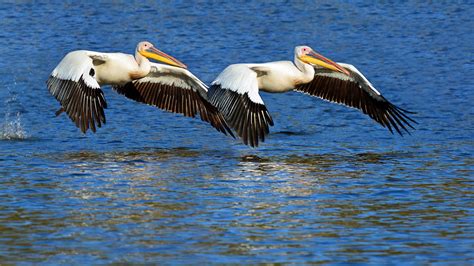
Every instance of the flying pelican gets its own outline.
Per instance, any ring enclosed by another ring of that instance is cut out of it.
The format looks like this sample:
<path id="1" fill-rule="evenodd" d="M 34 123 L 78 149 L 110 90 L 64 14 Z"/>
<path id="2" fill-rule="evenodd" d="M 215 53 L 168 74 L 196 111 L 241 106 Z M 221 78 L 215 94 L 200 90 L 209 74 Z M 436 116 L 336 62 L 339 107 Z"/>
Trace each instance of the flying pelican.
<path id="1" fill-rule="evenodd" d="M 190 72 L 185 65 L 176 59 L 155 48 L 150 42 L 139 42 L 134 55 L 119 53 L 104 53 L 82 50 L 74 51 L 67 54 L 53 71 L 47 82 L 47 86 L 52 95 L 61 103 L 61 109 L 55 114 L 65 111 L 70 118 L 83 133 L 90 129 L 95 132 L 96 126 L 101 127 L 106 121 L 104 111 L 107 106 L 101 87 L 105 85 L 112 85 L 114 90 L 130 99 L 157 107 L 171 112 L 180 113 L 188 117 L 195 117 L 198 112 L 202 121 L 208 122 L 219 131 L 225 134 L 233 135 L 222 114 L 208 101 L 207 96 L 208 87 Z M 165 64 L 150 62 L 148 58 L 157 60 Z"/>
<path id="2" fill-rule="evenodd" d="M 410 112 L 396 106 L 385 99 L 382 95 L 353 65 L 342 63 L 336 63 L 317 53 L 311 48 L 307 46 L 296 46 L 295 51 L 294 63 L 290 61 L 281 61 L 258 64 L 234 64 L 227 67 L 212 83 L 208 94 L 210 100 L 224 115 L 228 123 L 242 139 L 244 143 L 254 147 L 258 146 L 259 140 L 263 142 L 269 131 L 269 126 L 273 126 L 273 121 L 259 94 L 259 90 L 274 93 L 280 93 L 293 90 L 301 92 L 350 107 L 359 109 L 393 133 L 392 127 L 401 135 L 403 130 L 409 133 L 407 126 L 414 129 L 410 122 L 417 123 L 408 116 Z"/>

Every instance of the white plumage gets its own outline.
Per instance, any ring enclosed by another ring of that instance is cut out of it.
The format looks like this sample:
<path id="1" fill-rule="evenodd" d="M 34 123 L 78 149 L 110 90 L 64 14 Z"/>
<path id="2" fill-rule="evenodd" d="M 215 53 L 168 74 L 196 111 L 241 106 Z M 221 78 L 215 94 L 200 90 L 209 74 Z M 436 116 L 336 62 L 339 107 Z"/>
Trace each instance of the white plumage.
<path id="1" fill-rule="evenodd" d="M 94 67 L 92 56 L 95 54 L 92 52 L 83 50 L 79 50 L 68 53 L 53 71 L 51 74 L 53 77 L 64 80 L 69 80 L 74 82 L 78 82 L 82 78 L 88 87 L 100 89 L 100 86 L 95 78 L 89 75 L 90 69 Z"/>
<path id="2" fill-rule="evenodd" d="M 257 73 L 250 69 L 249 65 L 245 64 L 236 64 L 228 66 L 210 85 L 219 85 L 224 88 L 238 93 L 241 95 L 248 94 L 248 96 L 252 102 L 260 104 L 264 104 L 263 101 L 258 93 L 259 88 L 258 87 Z"/>
<path id="3" fill-rule="evenodd" d="M 392 132 L 392 127 L 402 136 L 402 130 L 408 133 L 407 126 L 413 128 L 410 122 L 417 123 L 407 116 L 409 112 L 392 104 L 382 96 L 357 68 L 352 65 L 344 63 L 336 63 L 317 53 L 307 46 L 297 46 L 295 50 L 294 62 L 286 61 L 281 61 L 258 64 L 236 64 L 228 66 L 213 82 L 209 92 L 209 97 L 212 103 L 217 106 L 224 115 L 228 123 L 242 139 L 244 143 L 253 146 L 258 146 L 259 141 L 264 141 L 265 136 L 269 131 L 269 126 L 273 125 L 272 119 L 259 94 L 260 90 L 273 93 L 280 93 L 295 90 L 336 103 L 359 109 Z"/>
<path id="4" fill-rule="evenodd" d="M 105 121 L 105 115 L 104 110 L 107 106 L 103 93 L 100 87 L 104 85 L 112 85 L 116 91 L 131 99 L 190 117 L 195 117 L 198 113 L 203 121 L 208 122 L 219 131 L 233 135 L 220 112 L 207 99 L 207 86 L 186 69 L 185 65 L 174 58 L 158 50 L 150 42 L 142 42 L 137 45 L 135 56 L 121 53 L 101 53 L 83 50 L 70 52 L 65 56 L 51 74 L 47 84 L 49 90 L 61 104 L 61 109 L 57 113 L 66 112 L 71 119 L 84 133 L 89 129 L 95 132 L 96 126 L 100 127 Z M 164 64 L 150 62 L 148 58 L 154 59 L 164 63 Z"/>

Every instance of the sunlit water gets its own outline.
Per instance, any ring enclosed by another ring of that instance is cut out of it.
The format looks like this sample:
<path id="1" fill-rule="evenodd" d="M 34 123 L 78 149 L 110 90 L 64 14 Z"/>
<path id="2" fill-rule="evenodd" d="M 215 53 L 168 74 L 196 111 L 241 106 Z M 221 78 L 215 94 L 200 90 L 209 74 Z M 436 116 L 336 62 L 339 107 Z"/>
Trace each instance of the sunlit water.
<path id="1" fill-rule="evenodd" d="M 192 3 L 155 3 L 148 6 L 134 4 L 31 4 L 0 3 L 0 263 L 88 264 L 93 263 L 257 263 L 261 262 L 408 264 L 430 263 L 474 264 L 474 237 L 473 156 L 474 110 L 473 5 L 467 2 L 431 4 L 401 3 L 375 5 L 360 3 Z M 68 51 L 79 49 L 132 52 L 137 42 L 146 39 L 184 62 L 196 75 L 209 83 L 229 63 L 292 60 L 294 45 L 307 44 L 333 60 L 355 64 L 387 98 L 404 108 L 417 112 L 414 118 L 420 123 L 410 137 L 393 136 L 359 112 L 295 93 L 281 95 L 261 94 L 276 122 L 266 143 L 257 149 L 251 149 L 219 133 L 206 124 L 129 101 L 108 89 L 104 89 L 109 106 L 106 113 L 108 123 L 95 134 L 83 135 L 65 115 L 54 117 L 58 104 L 45 88 L 45 81 L 53 68 Z"/>

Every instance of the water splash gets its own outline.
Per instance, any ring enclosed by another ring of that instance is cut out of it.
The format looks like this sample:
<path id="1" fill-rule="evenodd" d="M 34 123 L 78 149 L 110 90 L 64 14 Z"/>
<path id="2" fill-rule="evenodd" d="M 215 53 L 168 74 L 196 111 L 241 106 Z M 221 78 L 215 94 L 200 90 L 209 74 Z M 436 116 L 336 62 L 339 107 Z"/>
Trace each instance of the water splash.
<path id="1" fill-rule="evenodd" d="M 18 104 L 17 95 L 10 93 L 11 95 L 5 102 L 7 109 L 5 113 L 4 120 L 0 125 L 0 140 L 20 140 L 27 139 L 28 135 L 22 123 L 21 112 L 11 112 L 11 108 L 13 104 Z"/>
<path id="2" fill-rule="evenodd" d="M 28 136 L 24 128 L 23 127 L 21 120 L 21 116 L 20 112 L 17 112 L 15 117 L 11 118 L 10 113 L 6 113 L 5 116 L 4 121 L 0 127 L 0 140 L 20 140 L 28 138 Z"/>

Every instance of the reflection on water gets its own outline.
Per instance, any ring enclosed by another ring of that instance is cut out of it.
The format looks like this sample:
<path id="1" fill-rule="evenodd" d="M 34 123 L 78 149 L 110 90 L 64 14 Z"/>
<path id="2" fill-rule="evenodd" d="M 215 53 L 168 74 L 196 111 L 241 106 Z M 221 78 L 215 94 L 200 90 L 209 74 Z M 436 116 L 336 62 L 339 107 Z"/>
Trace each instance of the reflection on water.
<path id="1" fill-rule="evenodd" d="M 52 169 L 35 169 L 38 177 L 32 180 L 18 179 L 1 185 L 9 188 L 0 195 L 2 245 L 10 247 L 4 254 L 9 258 L 21 253 L 31 261 L 46 256 L 55 261 L 117 261 L 151 262 L 179 254 L 189 254 L 199 261 L 209 261 L 216 256 L 229 262 L 244 262 L 258 255 L 264 261 L 273 261 L 277 258 L 287 261 L 310 257 L 312 262 L 323 262 L 338 257 L 343 261 L 368 263 L 368 256 L 382 256 L 397 259 L 417 255 L 437 258 L 452 240 L 462 238 L 467 245 L 456 247 L 461 252 L 468 252 L 473 243 L 468 233 L 472 226 L 468 223 L 472 214 L 467 203 L 473 200 L 468 175 L 461 175 L 445 184 L 424 178 L 436 170 L 438 175 L 446 172 L 437 165 L 426 165 L 415 171 L 410 170 L 410 164 L 424 158 L 405 152 L 364 153 L 351 155 L 316 154 L 258 157 L 232 157 L 222 158 L 207 151 L 179 148 L 118 152 L 72 152 L 61 154 L 37 154 L 48 162 Z M 465 208 L 451 209 L 452 204 L 458 206 L 463 201 Z M 470 164 L 463 164 L 460 168 L 467 169 Z M 219 158 L 221 163 L 208 163 Z M 16 195 L 13 199 L 5 195 Z"/>

